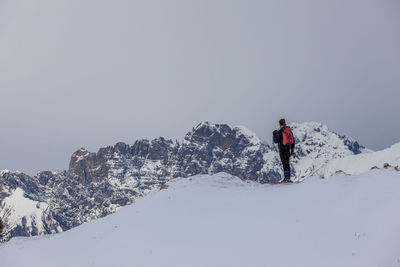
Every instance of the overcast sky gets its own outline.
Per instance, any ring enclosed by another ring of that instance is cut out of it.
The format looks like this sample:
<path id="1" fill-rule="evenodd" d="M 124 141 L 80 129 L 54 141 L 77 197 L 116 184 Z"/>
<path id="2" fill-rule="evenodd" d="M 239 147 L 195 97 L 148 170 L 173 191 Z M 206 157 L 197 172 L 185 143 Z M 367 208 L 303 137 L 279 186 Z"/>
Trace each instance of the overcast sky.
<path id="1" fill-rule="evenodd" d="M 54 170 L 67 169 L 71 153 L 82 146 L 94 151 L 103 146 L 114 144 L 119 141 L 133 143 L 136 139 L 162 136 L 181 140 L 186 132 L 202 121 L 243 125 L 258 134 L 261 139 L 270 141 L 272 131 L 280 117 L 286 117 L 288 122 L 320 121 L 339 133 L 350 135 L 369 148 L 382 149 L 400 140 L 400 0 L 276 1 L 161 0 L 125 1 L 87 0 L 40 0 L 36 1 L 0 0 L 0 169 L 20 170 L 32 175 L 40 170 Z"/>

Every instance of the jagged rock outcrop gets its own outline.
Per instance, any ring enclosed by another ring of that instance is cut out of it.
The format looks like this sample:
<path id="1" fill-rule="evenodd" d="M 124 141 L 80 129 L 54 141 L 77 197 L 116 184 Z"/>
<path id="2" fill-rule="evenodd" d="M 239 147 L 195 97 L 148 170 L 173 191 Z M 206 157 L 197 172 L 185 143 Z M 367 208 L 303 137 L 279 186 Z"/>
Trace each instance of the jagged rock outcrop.
<path id="1" fill-rule="evenodd" d="M 182 143 L 160 137 L 150 141 L 145 139 L 136 141 L 133 145 L 122 143 L 102 148 L 96 153 L 90 152 L 83 148 L 72 154 L 68 170 L 57 173 L 45 171 L 31 177 L 22 173 L 5 171 L 0 172 L 0 202 L 7 203 L 9 209 L 13 209 L 12 202 L 8 201 L 17 188 L 22 191 L 19 197 L 37 204 L 37 210 L 28 214 L 28 218 L 21 215 L 7 221 L 5 238 L 20 235 L 25 236 L 64 231 L 88 221 L 115 212 L 118 208 L 131 203 L 154 189 L 158 188 L 171 178 L 186 177 L 198 174 L 210 174 L 225 172 L 245 179 L 262 182 L 278 182 L 282 176 L 281 167 L 276 147 L 262 142 L 255 134 L 243 127 L 232 127 L 228 125 L 203 122 L 192 129 L 184 138 Z M 297 179 L 302 179 L 313 174 L 330 160 L 368 151 L 354 140 L 345 136 L 338 135 L 319 123 L 304 123 L 300 124 L 292 124 L 296 142 L 296 152 L 291 164 Z"/>

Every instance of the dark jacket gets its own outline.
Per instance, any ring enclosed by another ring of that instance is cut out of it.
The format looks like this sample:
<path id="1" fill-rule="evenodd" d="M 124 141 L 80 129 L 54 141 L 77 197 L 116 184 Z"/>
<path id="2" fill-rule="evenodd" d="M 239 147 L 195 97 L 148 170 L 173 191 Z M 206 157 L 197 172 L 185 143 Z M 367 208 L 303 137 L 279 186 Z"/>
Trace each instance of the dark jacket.
<path id="1" fill-rule="evenodd" d="M 283 127 L 277 131 L 274 131 L 273 134 L 273 141 L 278 144 L 280 150 L 287 149 L 289 148 L 288 145 L 283 145 L 283 140 L 282 131 L 283 131 L 289 126 L 285 126 Z M 290 147 L 290 148 L 293 152 L 295 145 L 295 140 L 293 140 L 293 144 Z"/>

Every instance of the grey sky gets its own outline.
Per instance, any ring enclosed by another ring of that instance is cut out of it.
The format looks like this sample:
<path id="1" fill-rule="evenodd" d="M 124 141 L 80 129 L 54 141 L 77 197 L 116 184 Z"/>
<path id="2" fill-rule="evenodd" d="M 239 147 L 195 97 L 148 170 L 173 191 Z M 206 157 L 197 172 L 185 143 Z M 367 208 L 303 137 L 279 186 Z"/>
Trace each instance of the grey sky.
<path id="1" fill-rule="evenodd" d="M 0 0 L 0 169 L 20 170 L 32 174 L 40 170 L 67 169 L 71 152 L 83 146 L 93 151 L 100 147 L 122 141 L 133 144 L 135 139 L 162 136 L 181 140 L 184 134 L 201 121 L 219 122 L 246 126 L 268 142 L 279 117 L 286 117 L 288 121 L 320 121 L 339 133 L 351 135 L 369 148 L 382 149 L 400 140 L 400 0 L 279 1 L 233 0 L 228 1 L 208 0 L 101 1 L 42 0 L 34 1 Z"/>

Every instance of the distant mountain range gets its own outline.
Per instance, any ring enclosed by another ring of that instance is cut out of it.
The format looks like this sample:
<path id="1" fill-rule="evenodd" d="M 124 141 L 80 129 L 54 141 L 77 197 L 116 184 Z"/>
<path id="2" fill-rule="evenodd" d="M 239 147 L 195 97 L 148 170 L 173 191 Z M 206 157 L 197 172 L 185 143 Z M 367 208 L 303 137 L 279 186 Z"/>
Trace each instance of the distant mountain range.
<path id="1" fill-rule="evenodd" d="M 130 204 L 153 190 L 157 189 L 172 178 L 185 177 L 201 174 L 212 174 L 223 172 L 236 176 L 244 180 L 250 180 L 262 183 L 276 183 L 283 177 L 277 148 L 273 145 L 262 142 L 255 134 L 242 126 L 232 127 L 228 125 L 202 122 L 187 133 L 182 142 L 165 139 L 161 137 L 153 140 L 138 140 L 132 145 L 122 143 L 102 148 L 96 154 L 82 148 L 72 154 L 68 170 L 60 172 L 43 171 L 32 177 L 20 172 L 14 172 L 6 170 L 0 171 L 0 219 L 2 216 L 7 226 L 3 241 L 15 236 L 29 236 L 62 232 L 86 222 L 112 213 L 122 206 Z M 324 125 L 315 122 L 291 123 L 296 142 L 295 154 L 291 162 L 295 179 L 300 180 L 319 173 L 331 161 L 349 156 L 371 152 L 352 138 L 332 132 Z"/>

